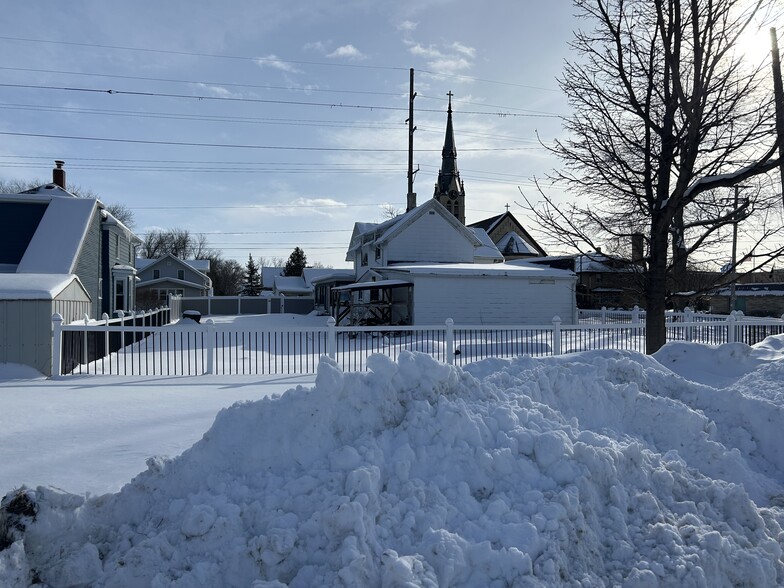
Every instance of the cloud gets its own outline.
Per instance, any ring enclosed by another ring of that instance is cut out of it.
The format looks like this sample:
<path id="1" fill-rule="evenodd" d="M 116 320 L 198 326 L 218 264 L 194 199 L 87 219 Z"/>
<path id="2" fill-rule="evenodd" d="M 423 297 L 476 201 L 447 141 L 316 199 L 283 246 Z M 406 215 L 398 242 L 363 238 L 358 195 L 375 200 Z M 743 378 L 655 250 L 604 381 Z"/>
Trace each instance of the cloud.
<path id="1" fill-rule="evenodd" d="M 458 42 L 454 42 L 451 47 L 457 52 L 467 56 L 467 57 L 474 58 L 476 54 L 476 48 L 470 47 Z"/>
<path id="2" fill-rule="evenodd" d="M 222 98 L 235 97 L 239 96 L 239 94 L 234 93 L 227 89 L 221 86 L 209 85 L 202 83 L 197 83 L 196 86 L 210 93 L 215 96 Z"/>
<path id="3" fill-rule="evenodd" d="M 316 51 L 320 53 L 326 53 L 326 48 L 325 44 L 321 41 L 316 41 L 314 42 L 309 42 L 304 45 L 303 48 L 304 51 Z"/>
<path id="4" fill-rule="evenodd" d="M 332 58 L 346 58 L 354 60 L 365 59 L 366 57 L 364 54 L 351 44 L 347 44 L 339 47 L 327 55 L 327 57 Z"/>
<path id="5" fill-rule="evenodd" d="M 409 51 L 412 55 L 424 57 L 432 59 L 439 58 L 443 57 L 443 54 L 436 48 L 432 45 L 425 47 L 418 43 L 416 43 L 409 47 Z"/>
<path id="6" fill-rule="evenodd" d="M 431 44 L 427 46 L 417 43 L 408 43 L 409 47 L 409 52 L 416 57 L 421 57 L 427 59 L 427 67 L 436 73 L 441 74 L 451 75 L 463 72 L 471 69 L 476 53 L 475 48 L 466 45 L 459 42 L 453 42 L 451 45 L 439 47 Z"/>
<path id="7" fill-rule="evenodd" d="M 281 60 L 274 54 L 263 57 L 259 57 L 254 60 L 259 67 L 268 67 L 291 73 L 301 73 L 299 69 L 292 63 Z"/>
<path id="8" fill-rule="evenodd" d="M 398 25 L 397 28 L 399 31 L 412 32 L 417 29 L 418 23 L 413 21 L 405 20 Z"/>

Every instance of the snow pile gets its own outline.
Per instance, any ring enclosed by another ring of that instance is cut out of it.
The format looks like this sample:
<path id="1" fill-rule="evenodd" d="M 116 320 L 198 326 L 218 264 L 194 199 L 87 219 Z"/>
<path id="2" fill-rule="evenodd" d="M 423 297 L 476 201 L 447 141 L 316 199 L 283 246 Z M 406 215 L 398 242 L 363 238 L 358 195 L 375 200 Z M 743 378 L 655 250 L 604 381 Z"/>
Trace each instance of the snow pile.
<path id="1" fill-rule="evenodd" d="M 398 362 L 372 355 L 367 374 L 343 374 L 327 360 L 321 362 L 315 388 L 297 388 L 281 396 L 235 405 L 221 412 L 204 438 L 177 459 L 150 458 L 147 469 L 117 493 L 89 498 L 43 487 L 6 496 L 6 519 L 0 522 L 0 585 L 25 586 L 29 576 L 53 586 L 252 586 L 256 588 L 331 586 L 431 587 L 472 586 L 771 586 L 784 582 L 782 554 L 784 514 L 779 507 L 784 466 L 772 439 L 783 423 L 779 412 L 762 413 L 772 402 L 745 393 L 740 381 L 708 415 L 689 406 L 717 390 L 681 379 L 645 356 L 622 352 L 593 352 L 554 359 L 485 360 L 462 371 L 415 353 L 403 353 Z M 741 427 L 725 413 L 741 396 L 747 400 Z"/>

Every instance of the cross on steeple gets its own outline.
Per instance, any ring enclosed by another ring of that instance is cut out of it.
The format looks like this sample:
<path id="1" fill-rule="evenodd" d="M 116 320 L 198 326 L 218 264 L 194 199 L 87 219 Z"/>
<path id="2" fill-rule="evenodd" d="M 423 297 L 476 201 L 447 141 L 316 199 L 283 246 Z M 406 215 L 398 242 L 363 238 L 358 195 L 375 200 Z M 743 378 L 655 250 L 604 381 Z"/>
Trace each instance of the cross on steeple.
<path id="1" fill-rule="evenodd" d="M 507 212 L 509 212 L 510 205 L 508 203 L 505 205 L 506 211 Z"/>
<path id="2" fill-rule="evenodd" d="M 451 113 L 452 111 L 451 104 L 451 99 L 453 95 L 453 94 L 450 89 L 450 91 L 447 93 L 448 99 L 448 113 L 452 114 Z"/>

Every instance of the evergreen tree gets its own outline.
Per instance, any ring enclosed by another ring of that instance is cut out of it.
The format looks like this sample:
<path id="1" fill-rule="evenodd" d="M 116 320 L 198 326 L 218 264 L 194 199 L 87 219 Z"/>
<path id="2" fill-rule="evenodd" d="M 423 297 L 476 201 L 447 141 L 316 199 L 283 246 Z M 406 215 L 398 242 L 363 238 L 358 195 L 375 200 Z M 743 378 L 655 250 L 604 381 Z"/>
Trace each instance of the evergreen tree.
<path id="1" fill-rule="evenodd" d="M 283 276 L 293 276 L 298 277 L 302 276 L 304 268 L 306 267 L 307 261 L 304 251 L 300 247 L 295 247 L 284 267 Z"/>
<path id="2" fill-rule="evenodd" d="M 253 259 L 251 254 L 249 254 L 249 258 L 245 269 L 244 278 L 244 287 L 243 285 L 242 295 L 247 296 L 259 296 L 261 292 L 261 276 L 258 263 Z"/>

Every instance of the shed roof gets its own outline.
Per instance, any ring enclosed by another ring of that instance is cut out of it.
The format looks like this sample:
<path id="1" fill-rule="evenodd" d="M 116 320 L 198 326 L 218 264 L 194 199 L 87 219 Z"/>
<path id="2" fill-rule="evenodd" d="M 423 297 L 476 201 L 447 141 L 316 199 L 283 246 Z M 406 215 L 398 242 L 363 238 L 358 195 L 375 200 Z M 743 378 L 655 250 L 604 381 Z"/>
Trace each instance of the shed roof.
<path id="1" fill-rule="evenodd" d="M 71 274 L 48 274 L 32 273 L 18 274 L 2 273 L 0 277 L 0 300 L 52 300 L 68 286 L 75 281 L 84 289 L 77 277 Z M 89 298 L 85 290 L 85 295 Z"/>

